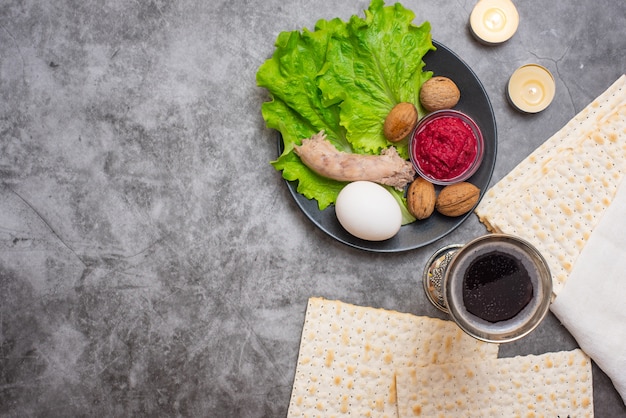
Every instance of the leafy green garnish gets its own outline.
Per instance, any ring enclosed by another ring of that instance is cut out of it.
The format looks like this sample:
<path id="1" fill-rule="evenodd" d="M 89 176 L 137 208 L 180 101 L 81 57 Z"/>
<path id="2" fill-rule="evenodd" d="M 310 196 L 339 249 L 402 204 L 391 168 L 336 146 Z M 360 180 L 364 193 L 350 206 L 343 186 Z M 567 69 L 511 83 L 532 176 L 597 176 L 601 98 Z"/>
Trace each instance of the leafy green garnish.
<path id="1" fill-rule="evenodd" d="M 430 50 L 434 50 L 428 21 L 419 26 L 412 25 L 415 14 L 398 3 L 384 7 L 384 0 L 372 0 L 364 18 L 353 15 L 347 23 L 338 18 L 318 21 L 313 31 L 306 30 L 280 33 L 275 44 L 276 49 L 271 59 L 262 64 L 257 73 L 257 84 L 270 92 L 271 101 L 262 104 L 262 113 L 268 127 L 280 131 L 285 148 L 279 158 L 271 163 L 289 181 L 298 181 L 297 191 L 309 199 L 316 199 L 320 211 L 334 203 L 339 192 L 346 184 L 319 176 L 303 164 L 293 151 L 294 144 L 300 144 L 302 139 L 324 130 L 329 141 L 341 152 L 368 154 L 379 154 L 381 150 L 392 145 L 383 135 L 383 123 L 390 110 L 399 102 L 412 102 L 423 112 L 419 104 L 419 90 L 422 84 L 432 76 L 432 72 L 424 72 L 423 56 Z M 406 141 L 394 144 L 401 156 L 408 159 L 408 147 Z M 405 203 L 401 193 L 395 193 L 395 198 Z M 414 221 L 410 216 L 404 216 L 404 224 Z"/>

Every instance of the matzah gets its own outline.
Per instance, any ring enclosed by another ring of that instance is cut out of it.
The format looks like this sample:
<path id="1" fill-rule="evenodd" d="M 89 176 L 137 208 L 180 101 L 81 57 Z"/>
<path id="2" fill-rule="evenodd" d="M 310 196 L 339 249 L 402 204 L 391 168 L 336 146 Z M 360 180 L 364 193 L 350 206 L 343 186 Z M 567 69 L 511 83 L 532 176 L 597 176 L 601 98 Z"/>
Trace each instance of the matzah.
<path id="1" fill-rule="evenodd" d="M 593 395 L 591 361 L 580 349 L 570 351 L 468 362 L 457 364 L 434 365 L 418 368 L 398 369 L 396 377 L 398 412 L 400 418 L 413 417 L 593 417 Z"/>
<path id="2" fill-rule="evenodd" d="M 396 368 L 416 367 L 465 360 L 478 360 L 497 357 L 498 345 L 481 342 L 467 336 L 454 322 L 379 309 L 364 307 L 318 298 L 311 298 L 308 303 L 302 335 L 294 383 L 288 413 L 288 417 L 327 417 L 340 416 L 369 417 L 397 417 L 395 374 Z"/>
<path id="3" fill-rule="evenodd" d="M 532 242 L 547 260 L 553 277 L 553 291 L 556 296 L 563 287 L 578 256 L 605 210 L 611 203 L 626 171 L 626 76 L 622 76 L 601 95 L 540 146 L 486 193 L 474 212 L 490 231 L 513 234 Z"/>

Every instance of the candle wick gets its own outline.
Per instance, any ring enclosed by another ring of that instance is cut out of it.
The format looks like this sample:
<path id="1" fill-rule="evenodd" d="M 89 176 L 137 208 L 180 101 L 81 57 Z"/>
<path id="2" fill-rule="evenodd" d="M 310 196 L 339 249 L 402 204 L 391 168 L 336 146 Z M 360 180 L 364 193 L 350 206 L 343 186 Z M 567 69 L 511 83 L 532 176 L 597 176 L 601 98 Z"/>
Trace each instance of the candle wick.
<path id="1" fill-rule="evenodd" d="M 504 25 L 505 17 L 502 11 L 494 8 L 489 10 L 486 15 L 485 25 L 492 30 L 500 30 Z"/>

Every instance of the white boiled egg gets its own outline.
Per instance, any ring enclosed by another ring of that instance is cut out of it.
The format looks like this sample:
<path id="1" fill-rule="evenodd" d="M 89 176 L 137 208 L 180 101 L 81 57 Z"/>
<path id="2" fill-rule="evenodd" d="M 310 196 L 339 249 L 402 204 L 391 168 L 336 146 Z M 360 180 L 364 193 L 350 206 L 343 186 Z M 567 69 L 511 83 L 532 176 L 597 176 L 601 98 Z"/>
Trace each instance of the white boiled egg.
<path id="1" fill-rule="evenodd" d="M 391 193 L 379 184 L 367 181 L 355 181 L 347 185 L 340 191 L 335 204 L 336 215 L 340 223 L 347 232 L 361 239 L 371 241 L 380 241 L 388 239 L 397 234 L 401 226 L 402 220 L 402 213 L 398 203 Z"/>

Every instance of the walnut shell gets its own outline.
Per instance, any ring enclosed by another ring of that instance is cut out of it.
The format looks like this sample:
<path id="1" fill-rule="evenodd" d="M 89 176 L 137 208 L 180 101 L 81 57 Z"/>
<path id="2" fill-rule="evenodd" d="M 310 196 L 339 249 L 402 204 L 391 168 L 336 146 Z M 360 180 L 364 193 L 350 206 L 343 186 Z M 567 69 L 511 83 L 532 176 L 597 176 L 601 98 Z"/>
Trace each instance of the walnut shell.
<path id="1" fill-rule="evenodd" d="M 420 101 L 423 107 L 429 112 L 445 109 L 450 109 L 457 105 L 460 98 L 460 92 L 456 84 L 449 78 L 441 76 L 437 76 L 431 78 L 423 84 L 420 90 Z"/>
<path id="2" fill-rule="evenodd" d="M 415 127 L 418 119 L 418 113 L 414 104 L 406 102 L 401 102 L 393 107 L 389 114 L 387 116 L 384 123 L 383 132 L 386 138 L 391 142 L 398 142 L 408 136 Z"/>
<path id="3" fill-rule="evenodd" d="M 407 207 L 409 211 L 416 219 L 421 220 L 428 218 L 434 212 L 436 199 L 436 195 L 434 185 L 428 181 L 420 177 L 418 177 L 412 182 L 407 191 Z"/>
<path id="4" fill-rule="evenodd" d="M 437 198 L 435 207 L 438 212 L 446 216 L 455 217 L 465 214 L 471 210 L 478 202 L 480 195 L 480 189 L 474 185 L 468 182 L 462 182 L 446 186 L 441 190 Z"/>

